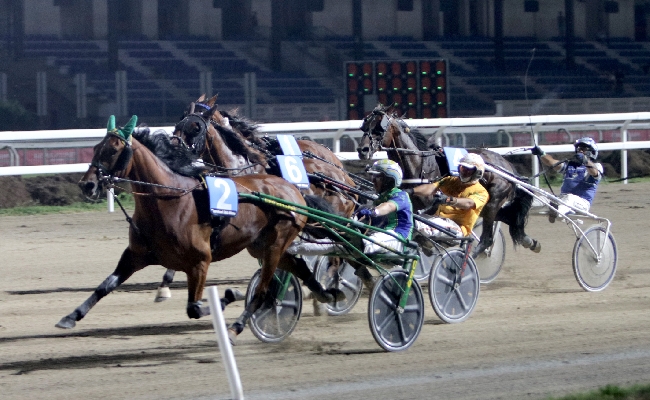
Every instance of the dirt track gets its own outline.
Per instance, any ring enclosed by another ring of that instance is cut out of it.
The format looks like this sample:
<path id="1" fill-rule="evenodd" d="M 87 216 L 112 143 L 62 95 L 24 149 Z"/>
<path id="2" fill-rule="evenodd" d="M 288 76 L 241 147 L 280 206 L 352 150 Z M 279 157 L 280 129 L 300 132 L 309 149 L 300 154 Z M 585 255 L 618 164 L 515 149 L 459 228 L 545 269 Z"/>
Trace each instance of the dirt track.
<path id="1" fill-rule="evenodd" d="M 347 316 L 316 318 L 307 302 L 297 329 L 288 340 L 277 345 L 262 344 L 246 329 L 234 350 L 247 399 L 330 398 L 355 399 L 536 399 L 613 384 L 650 383 L 650 289 L 648 214 L 650 183 L 602 185 L 592 212 L 611 219 L 619 253 L 618 273 L 610 286 L 600 294 L 580 290 L 571 270 L 572 232 L 562 223 L 550 224 L 542 217 L 532 217 L 527 230 L 544 243 L 541 255 L 508 247 L 505 267 L 493 285 L 482 286 L 477 308 L 468 321 L 448 326 L 436 318 L 425 291 L 426 322 L 416 343 L 404 353 L 384 353 L 375 343 L 367 325 L 367 294 Z M 85 399 L 89 398 L 170 399 L 228 398 L 230 393 L 210 319 L 189 320 L 185 313 L 184 275 L 173 287 L 173 298 L 163 303 L 153 303 L 155 287 L 165 270 L 151 266 L 132 277 L 119 290 L 102 300 L 76 328 L 67 332 L 53 327 L 59 319 L 76 308 L 113 269 L 127 242 L 127 225 L 121 213 L 101 213 L 0 218 L 2 278 L 0 282 L 0 397 L 4 399 Z M 208 285 L 244 288 L 258 264 L 244 254 L 211 266 Z M 241 303 L 227 308 L 225 317 L 230 321 L 242 312 Z"/>

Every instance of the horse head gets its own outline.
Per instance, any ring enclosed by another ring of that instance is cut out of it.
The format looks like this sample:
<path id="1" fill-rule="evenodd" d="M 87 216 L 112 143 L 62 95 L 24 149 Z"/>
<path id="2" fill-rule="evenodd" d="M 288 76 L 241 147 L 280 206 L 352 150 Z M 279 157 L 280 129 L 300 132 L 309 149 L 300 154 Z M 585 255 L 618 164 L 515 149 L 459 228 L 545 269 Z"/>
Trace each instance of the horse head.
<path id="1" fill-rule="evenodd" d="M 131 145 L 131 136 L 137 122 L 137 116 L 134 115 L 124 128 L 115 128 L 115 116 L 110 116 L 106 135 L 101 142 L 94 146 L 93 157 L 89 168 L 81 179 L 78 184 L 84 195 L 92 199 L 96 199 L 100 193 L 100 187 L 105 177 L 120 175 L 125 175 L 131 161 L 133 155 L 133 151 Z"/>
<path id="2" fill-rule="evenodd" d="M 372 158 L 373 154 L 379 151 L 381 147 L 381 142 L 386 129 L 388 125 L 389 119 L 387 112 L 388 108 L 379 104 L 374 110 L 363 119 L 360 129 L 362 130 L 363 135 L 357 148 L 357 151 L 360 159 L 364 160 L 368 160 Z"/>

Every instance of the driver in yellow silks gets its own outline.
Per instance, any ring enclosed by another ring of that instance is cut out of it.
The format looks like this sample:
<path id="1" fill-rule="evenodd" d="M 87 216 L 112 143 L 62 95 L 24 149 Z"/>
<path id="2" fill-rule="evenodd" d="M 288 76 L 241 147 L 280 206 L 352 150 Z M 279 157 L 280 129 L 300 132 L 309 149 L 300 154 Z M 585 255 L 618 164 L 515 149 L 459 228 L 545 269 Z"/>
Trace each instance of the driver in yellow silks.
<path id="1" fill-rule="evenodd" d="M 437 182 L 430 184 L 421 185 L 412 189 L 406 189 L 407 193 L 418 196 L 425 197 L 433 196 L 434 200 L 431 207 L 438 205 L 437 211 L 429 220 L 456 233 L 456 237 L 463 237 L 470 234 L 483 208 L 490 198 L 487 190 L 478 182 L 485 170 L 485 164 L 481 156 L 477 154 L 470 153 L 463 156 L 459 163 L 459 177 L 452 176 L 446 177 Z M 416 228 L 429 237 L 435 238 L 448 239 L 448 235 L 434 228 L 416 221 Z"/>

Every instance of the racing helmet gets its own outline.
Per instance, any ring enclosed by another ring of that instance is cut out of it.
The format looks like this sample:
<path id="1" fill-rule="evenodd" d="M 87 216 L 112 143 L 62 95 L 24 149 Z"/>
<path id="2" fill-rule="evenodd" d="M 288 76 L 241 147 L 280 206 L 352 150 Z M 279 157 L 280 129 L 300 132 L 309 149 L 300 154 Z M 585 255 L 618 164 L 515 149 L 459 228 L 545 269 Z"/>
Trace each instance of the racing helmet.
<path id="1" fill-rule="evenodd" d="M 394 187 L 399 187 L 402 182 L 403 175 L 401 167 L 394 161 L 386 159 L 384 159 L 375 162 L 372 166 L 368 172 L 372 174 L 382 174 L 391 178 L 394 183 Z"/>
<path id="2" fill-rule="evenodd" d="M 483 175 L 485 171 L 485 163 L 481 156 L 477 154 L 472 153 L 468 153 L 459 160 L 459 166 L 474 170 L 470 176 L 464 176 L 459 170 L 459 175 L 461 182 L 466 183 L 476 183 Z"/>
<path id="3" fill-rule="evenodd" d="M 590 152 L 588 155 L 592 160 L 596 160 L 596 159 L 598 155 L 598 149 L 595 140 L 589 137 L 584 137 L 575 141 L 574 145 L 576 153 L 578 151 L 578 147 L 582 145 L 582 146 L 586 146 L 590 148 Z"/>

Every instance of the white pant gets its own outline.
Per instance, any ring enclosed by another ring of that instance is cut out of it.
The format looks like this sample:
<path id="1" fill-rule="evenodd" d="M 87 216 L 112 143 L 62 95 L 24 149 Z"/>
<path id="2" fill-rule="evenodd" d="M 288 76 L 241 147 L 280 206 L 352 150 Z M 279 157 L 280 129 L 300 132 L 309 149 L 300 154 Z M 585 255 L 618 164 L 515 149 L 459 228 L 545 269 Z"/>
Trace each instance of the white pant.
<path id="1" fill-rule="evenodd" d="M 305 239 L 292 243 L 286 251 L 290 254 L 297 254 L 309 256 L 328 254 L 349 254 L 350 252 L 343 246 L 335 243 L 329 239 L 316 239 L 304 234 Z M 398 252 L 401 252 L 403 245 L 399 240 L 388 234 L 381 232 L 376 232 L 368 236 L 373 240 Z M 389 250 L 365 239 L 363 239 L 365 254 L 387 253 Z"/>
<path id="2" fill-rule="evenodd" d="M 576 208 L 577 209 L 583 211 L 588 212 L 590 208 L 590 203 L 586 200 L 578 196 L 571 194 L 561 194 L 558 198 L 565 203 Z M 558 212 L 564 215 L 575 212 L 568 207 L 564 205 L 560 204 L 558 207 Z"/>
<path id="3" fill-rule="evenodd" d="M 383 232 L 376 232 L 368 236 L 373 240 L 398 252 L 402 252 L 403 244 L 399 240 L 392 236 Z M 390 251 L 385 248 L 373 243 L 366 239 L 363 239 L 364 247 L 364 253 L 369 254 L 386 253 Z M 387 231 L 389 232 L 396 233 L 393 231 Z"/>
<path id="4" fill-rule="evenodd" d="M 330 239 L 326 238 L 322 239 L 315 239 L 309 235 L 304 234 L 305 240 L 294 241 L 287 250 L 287 253 L 292 254 L 297 254 L 309 256 L 337 253 L 345 253 L 346 251 L 344 247 L 335 243 Z"/>
<path id="5" fill-rule="evenodd" d="M 415 222 L 415 226 L 418 231 L 425 236 L 434 239 L 442 239 L 440 240 L 452 239 L 449 235 L 437 229 L 416 220 Z M 460 238 L 463 237 L 462 229 L 453 221 L 451 219 L 438 217 L 425 217 L 430 221 L 435 224 L 452 231 L 456 233 L 456 238 Z"/>

